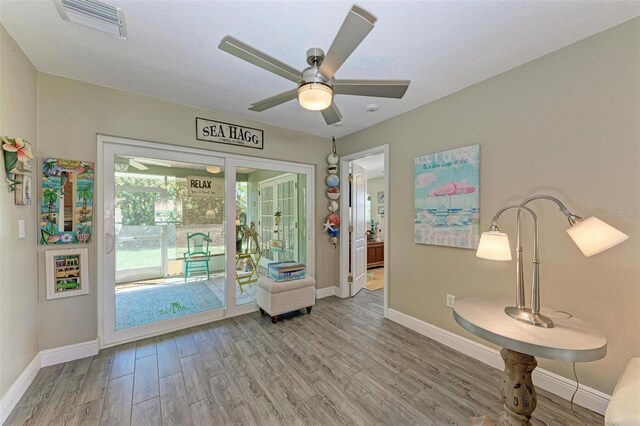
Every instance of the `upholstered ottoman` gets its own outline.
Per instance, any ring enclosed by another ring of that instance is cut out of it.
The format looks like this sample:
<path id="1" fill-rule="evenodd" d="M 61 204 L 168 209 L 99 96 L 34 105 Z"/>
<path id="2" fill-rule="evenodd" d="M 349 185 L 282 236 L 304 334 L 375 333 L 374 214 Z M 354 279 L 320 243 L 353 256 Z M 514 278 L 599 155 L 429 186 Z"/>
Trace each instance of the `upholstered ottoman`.
<path id="1" fill-rule="evenodd" d="M 635 426 L 640 425 L 640 357 L 631 359 L 625 368 L 616 385 L 605 415 L 605 426 Z"/>
<path id="2" fill-rule="evenodd" d="M 277 282 L 265 276 L 259 278 L 258 282 L 257 297 L 257 303 L 262 314 L 268 314 L 274 323 L 279 319 L 279 315 L 305 308 L 309 314 L 314 304 L 315 306 L 315 281 L 313 277 L 307 276 L 303 279 L 281 282 Z"/>

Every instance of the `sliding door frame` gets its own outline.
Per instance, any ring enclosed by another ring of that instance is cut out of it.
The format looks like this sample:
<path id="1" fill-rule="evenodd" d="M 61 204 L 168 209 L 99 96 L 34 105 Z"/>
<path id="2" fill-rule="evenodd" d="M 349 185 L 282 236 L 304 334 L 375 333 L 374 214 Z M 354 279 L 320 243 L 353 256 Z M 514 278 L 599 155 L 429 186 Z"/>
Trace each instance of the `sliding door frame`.
<path id="1" fill-rule="evenodd" d="M 315 276 L 315 167 L 312 165 L 253 157 L 209 150 L 105 135 L 97 135 L 97 148 L 96 187 L 98 191 L 95 201 L 95 224 L 94 228 L 96 243 L 98 337 L 102 348 L 157 335 L 197 325 L 256 311 L 259 307 L 254 303 L 236 306 L 235 257 L 235 232 L 226 232 L 226 303 L 224 308 L 181 317 L 137 327 L 115 331 L 115 297 L 114 282 L 108 283 L 106 278 L 109 270 L 115 275 L 114 256 L 109 257 L 109 263 L 106 256 L 110 250 L 115 250 L 114 221 L 113 212 L 107 210 L 103 200 L 114 198 L 114 187 L 107 185 L 107 173 L 113 173 L 113 169 L 107 170 L 104 166 L 107 155 L 112 155 L 111 147 L 121 148 L 124 154 L 154 149 L 153 158 L 222 166 L 225 172 L 225 224 L 235 224 L 236 210 L 235 200 L 236 194 L 236 167 L 242 167 L 305 174 L 307 178 L 307 201 L 308 211 L 306 215 L 307 237 L 306 246 L 308 275 Z M 150 156 L 148 151 L 140 156 Z"/>

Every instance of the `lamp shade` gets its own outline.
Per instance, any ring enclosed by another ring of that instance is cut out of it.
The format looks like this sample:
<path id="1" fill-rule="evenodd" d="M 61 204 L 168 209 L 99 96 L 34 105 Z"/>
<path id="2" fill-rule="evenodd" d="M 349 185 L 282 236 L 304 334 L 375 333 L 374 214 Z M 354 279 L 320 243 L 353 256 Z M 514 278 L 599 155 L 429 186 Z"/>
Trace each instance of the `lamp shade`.
<path id="1" fill-rule="evenodd" d="M 476 255 L 478 257 L 491 260 L 504 261 L 511 261 L 512 258 L 508 235 L 504 233 L 496 231 L 490 231 L 486 232 L 483 232 L 480 239 Z"/>
<path id="2" fill-rule="evenodd" d="M 297 92 L 299 104 L 306 109 L 314 111 L 320 111 L 326 109 L 331 105 L 333 97 L 333 89 L 327 85 L 320 83 L 306 83 L 299 87 Z"/>
<path id="3" fill-rule="evenodd" d="M 608 249 L 624 241 L 630 237 L 597 218 L 592 216 L 577 223 L 566 231 L 586 257 L 592 256 Z"/>

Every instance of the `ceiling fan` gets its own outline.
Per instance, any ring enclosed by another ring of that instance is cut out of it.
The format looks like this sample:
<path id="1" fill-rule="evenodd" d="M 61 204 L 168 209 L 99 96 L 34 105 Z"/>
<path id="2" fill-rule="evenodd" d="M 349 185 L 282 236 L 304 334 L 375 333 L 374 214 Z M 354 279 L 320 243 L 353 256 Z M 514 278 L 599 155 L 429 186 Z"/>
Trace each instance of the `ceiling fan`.
<path id="1" fill-rule="evenodd" d="M 229 36 L 224 38 L 218 47 L 228 53 L 296 83 L 297 88 L 254 103 L 249 110 L 261 112 L 296 98 L 303 108 L 321 112 L 328 126 L 339 122 L 343 118 L 334 101 L 334 95 L 348 95 L 382 97 L 399 99 L 403 97 L 411 81 L 406 80 L 335 80 L 335 73 L 373 28 L 376 18 L 354 5 L 344 21 L 326 55 L 321 48 L 312 48 L 307 51 L 307 62 L 310 66 L 301 72 Z"/>

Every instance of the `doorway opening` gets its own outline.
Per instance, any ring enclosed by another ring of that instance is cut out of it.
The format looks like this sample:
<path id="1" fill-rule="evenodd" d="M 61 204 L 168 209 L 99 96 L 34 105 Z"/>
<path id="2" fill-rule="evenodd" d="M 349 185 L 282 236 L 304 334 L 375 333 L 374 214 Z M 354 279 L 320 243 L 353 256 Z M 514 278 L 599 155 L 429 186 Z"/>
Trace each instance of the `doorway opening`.
<path id="1" fill-rule="evenodd" d="M 388 145 L 379 147 L 341 157 L 341 193 L 346 195 L 341 199 L 341 208 L 349 224 L 349 232 L 341 242 L 340 268 L 341 272 L 341 297 L 352 297 L 362 291 L 369 292 L 378 296 L 370 300 L 383 300 L 385 318 L 387 314 L 389 281 L 389 233 L 388 220 L 390 214 Z"/>
<path id="2" fill-rule="evenodd" d="M 354 163 L 366 171 L 366 189 L 365 223 L 367 238 L 367 282 L 364 287 L 365 290 L 372 291 L 384 290 L 384 235 L 383 231 L 385 224 L 384 159 L 384 154 L 377 154 L 354 161 Z"/>

